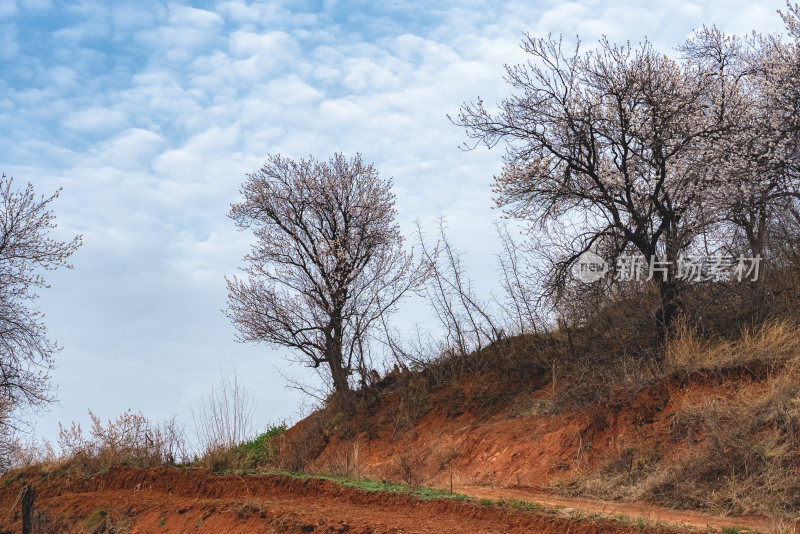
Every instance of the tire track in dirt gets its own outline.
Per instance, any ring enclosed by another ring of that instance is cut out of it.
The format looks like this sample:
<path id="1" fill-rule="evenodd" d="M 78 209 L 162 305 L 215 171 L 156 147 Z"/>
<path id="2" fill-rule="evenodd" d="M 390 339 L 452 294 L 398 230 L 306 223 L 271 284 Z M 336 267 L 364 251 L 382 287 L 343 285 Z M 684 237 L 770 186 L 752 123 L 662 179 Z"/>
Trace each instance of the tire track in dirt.
<path id="1" fill-rule="evenodd" d="M 624 503 L 591 499 L 566 497 L 543 493 L 524 488 L 494 488 L 483 486 L 464 485 L 454 487 L 454 491 L 480 499 L 505 500 L 517 500 L 525 502 L 572 509 L 591 514 L 600 514 L 607 518 L 623 515 L 634 520 L 639 518 L 654 523 L 672 524 L 691 528 L 720 530 L 725 529 L 748 529 L 736 531 L 744 532 L 748 530 L 764 532 L 769 531 L 774 527 L 767 518 L 755 516 L 733 517 L 719 517 L 698 512 L 674 510 L 646 503 Z"/>
<path id="2" fill-rule="evenodd" d="M 124 530 L 131 533 L 158 532 L 233 532 L 250 533 L 273 532 L 388 532 L 450 533 L 535 532 L 544 534 L 657 533 L 677 533 L 679 529 L 647 525 L 642 531 L 636 524 L 597 518 L 575 519 L 558 512 L 516 510 L 507 506 L 483 505 L 477 502 L 448 499 L 423 500 L 406 494 L 366 491 L 343 486 L 327 480 L 309 478 L 303 479 L 280 475 L 248 476 L 229 475 L 213 476 L 204 471 L 161 468 L 138 470 L 127 467 L 117 467 L 105 473 L 86 478 L 76 474 L 45 475 L 32 471 L 0 490 L 0 531 L 21 532 L 21 520 L 10 521 L 10 507 L 24 482 L 33 483 L 37 489 L 37 508 L 45 511 L 54 532 L 87 532 L 98 533 Z"/>

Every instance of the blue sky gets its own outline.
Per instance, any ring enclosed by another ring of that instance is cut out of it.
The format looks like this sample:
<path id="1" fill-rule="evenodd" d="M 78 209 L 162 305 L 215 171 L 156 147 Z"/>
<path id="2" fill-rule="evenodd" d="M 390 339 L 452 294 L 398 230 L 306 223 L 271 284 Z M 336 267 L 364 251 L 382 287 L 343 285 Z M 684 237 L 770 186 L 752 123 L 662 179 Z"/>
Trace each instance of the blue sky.
<path id="1" fill-rule="evenodd" d="M 102 417 L 114 417 L 129 407 L 159 418 L 174 413 L 191 424 L 191 409 L 219 375 L 234 368 L 258 399 L 257 424 L 299 417 L 301 398 L 287 389 L 276 367 L 286 368 L 283 351 L 234 343 L 234 330 L 220 311 L 225 307 L 225 275 L 234 273 L 252 238 L 236 231 L 226 214 L 246 173 L 257 169 L 270 152 L 295 158 L 359 152 L 395 181 L 399 221 L 410 236 L 415 218 L 430 227 L 437 216 L 446 215 L 455 241 L 480 285 L 491 289 L 496 279 L 491 180 L 500 167 L 501 150 L 460 151 L 463 133 L 446 119 L 462 102 L 480 96 L 493 103 L 506 94 L 502 65 L 525 60 L 518 47 L 522 32 L 562 34 L 592 44 L 604 34 L 614 41 L 650 39 L 668 53 L 700 25 L 713 23 L 732 33 L 779 30 L 781 1 L 669 1 L 660 3 L 611 1 L 555 2 L 245 2 L 68 2 L 52 0 L 0 0 L 0 170 L 22 182 L 31 181 L 40 193 L 65 188 L 55 207 L 62 237 L 83 233 L 85 246 L 74 256 L 75 270 L 51 273 L 40 303 L 52 335 L 64 346 L 54 376 L 60 402 L 36 420 L 38 434 L 54 439 L 59 421 L 86 422 L 89 408 Z M 303 380 L 309 377 L 301 367 L 283 370 Z"/>

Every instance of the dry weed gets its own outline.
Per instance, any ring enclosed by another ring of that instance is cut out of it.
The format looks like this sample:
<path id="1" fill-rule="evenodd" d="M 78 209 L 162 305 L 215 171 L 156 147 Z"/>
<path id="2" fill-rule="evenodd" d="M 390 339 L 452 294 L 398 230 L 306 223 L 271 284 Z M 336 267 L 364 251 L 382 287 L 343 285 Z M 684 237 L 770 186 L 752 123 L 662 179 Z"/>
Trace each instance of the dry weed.
<path id="1" fill-rule="evenodd" d="M 674 332 L 665 349 L 665 361 L 668 371 L 710 369 L 733 366 L 753 361 L 780 361 L 792 359 L 800 355 L 800 339 L 798 326 L 789 321 L 768 322 L 758 326 L 743 328 L 738 339 L 733 340 L 704 338 L 686 323 L 682 321 L 675 327 Z"/>
<path id="2" fill-rule="evenodd" d="M 584 473 L 559 488 L 570 493 L 625 500 L 651 500 L 666 506 L 707 510 L 719 514 L 759 514 L 788 522 L 797 521 L 800 508 L 800 362 L 796 357 L 775 367 L 765 381 L 751 383 L 746 387 L 740 382 L 732 382 L 716 396 L 684 402 L 672 417 L 668 439 L 685 442 L 692 447 L 689 451 L 669 458 L 660 458 L 655 448 L 630 448 L 619 451 L 618 458 L 599 472 Z M 733 343 L 720 342 L 707 346 L 698 361 L 719 363 L 734 354 L 740 354 L 743 360 L 749 357 L 782 360 L 795 354 L 797 341 L 792 339 L 790 328 L 783 323 L 754 330 Z M 688 335 L 683 339 L 678 338 L 679 354 L 688 354 L 687 347 L 703 347 Z"/>

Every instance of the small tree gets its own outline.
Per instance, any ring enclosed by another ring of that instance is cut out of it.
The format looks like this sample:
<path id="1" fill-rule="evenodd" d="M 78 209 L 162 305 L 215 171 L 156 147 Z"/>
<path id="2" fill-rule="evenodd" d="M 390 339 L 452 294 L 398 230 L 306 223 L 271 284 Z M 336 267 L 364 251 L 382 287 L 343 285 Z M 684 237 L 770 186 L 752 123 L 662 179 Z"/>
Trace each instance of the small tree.
<path id="1" fill-rule="evenodd" d="M 14 188 L 13 180 L 3 174 L 0 180 L 0 428 L 0 436 L 17 427 L 19 422 L 19 410 L 41 407 L 54 399 L 48 375 L 53 368 L 53 357 L 60 347 L 48 338 L 42 314 L 33 304 L 38 297 L 36 290 L 47 286 L 39 271 L 56 269 L 60 267 L 71 268 L 67 261 L 81 244 L 81 235 L 63 243 L 48 236 L 55 225 L 50 203 L 58 197 L 58 191 L 50 196 L 37 196 L 31 184 L 23 189 Z"/>
<path id="2" fill-rule="evenodd" d="M 422 263 L 415 264 L 412 255 L 403 251 L 403 239 L 395 219 L 394 197 L 390 180 L 382 179 L 372 165 L 364 164 L 359 155 L 348 161 L 342 154 L 334 154 L 328 161 L 304 160 L 296 161 L 276 155 L 270 156 L 261 170 L 249 175 L 242 189 L 243 201 L 233 205 L 229 215 L 241 229 L 252 228 L 257 239 L 246 259 L 246 279 L 228 278 L 229 307 L 227 314 L 238 330 L 240 341 L 262 342 L 296 350 L 304 364 L 314 368 L 327 366 L 333 391 L 349 392 L 349 376 L 354 372 L 367 370 L 368 335 L 376 321 L 394 309 L 405 293 L 418 287 L 425 279 L 427 270 Z"/>

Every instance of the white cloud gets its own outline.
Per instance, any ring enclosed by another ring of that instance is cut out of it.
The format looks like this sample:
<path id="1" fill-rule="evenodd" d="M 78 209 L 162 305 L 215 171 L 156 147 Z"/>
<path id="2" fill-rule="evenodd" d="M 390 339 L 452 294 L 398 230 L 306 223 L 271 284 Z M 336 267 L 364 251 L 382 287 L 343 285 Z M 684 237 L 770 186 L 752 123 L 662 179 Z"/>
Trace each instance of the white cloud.
<path id="1" fill-rule="evenodd" d="M 109 36 L 110 32 L 109 24 L 104 20 L 90 20 L 77 25 L 64 28 L 53 32 L 52 35 L 55 39 L 65 41 L 81 41 L 89 39 L 101 39 Z"/>
<path id="2" fill-rule="evenodd" d="M 133 128 L 122 132 L 112 140 L 100 143 L 95 150 L 98 154 L 98 163 L 122 170 L 134 170 L 147 171 L 155 156 L 160 154 L 167 142 L 163 136 L 155 132 L 136 128 Z"/>
<path id="3" fill-rule="evenodd" d="M 0 17 L 9 17 L 16 14 L 18 10 L 17 3 L 13 0 L 0 0 Z"/>
<path id="4" fill-rule="evenodd" d="M 51 0 L 21 0 L 22 7 L 27 10 L 32 10 L 37 11 L 50 9 L 54 6 Z"/>
<path id="5" fill-rule="evenodd" d="M 111 12 L 111 19 L 116 30 L 124 32 L 154 25 L 157 19 L 164 16 L 164 10 L 154 6 L 137 3 L 115 3 L 114 8 Z"/>
<path id="6" fill-rule="evenodd" d="M 240 0 L 238 1 L 228 1 L 220 3 L 217 8 L 219 13 L 223 15 L 230 21 L 241 25 L 249 30 L 267 24 L 275 24 L 289 19 L 291 16 L 290 12 L 282 7 L 279 2 L 253 2 L 249 3 Z"/>
<path id="7" fill-rule="evenodd" d="M 225 22 L 222 17 L 216 13 L 201 9 L 175 4 L 170 5 L 169 23 L 176 26 L 190 26 L 198 28 L 207 29 L 213 28 L 221 25 Z"/>
<path id="8" fill-rule="evenodd" d="M 89 133 L 100 133 L 113 131 L 125 125 L 128 118 L 125 112 L 118 109 L 104 108 L 91 108 L 74 112 L 69 115 L 64 122 L 67 127 L 71 129 Z"/>
<path id="9" fill-rule="evenodd" d="M 181 63 L 188 62 L 194 55 L 191 50 L 206 48 L 213 40 L 214 35 L 204 29 L 184 26 L 164 26 L 154 29 L 143 30 L 137 33 L 136 37 L 139 42 L 150 48 L 159 49 L 166 59 L 174 63 Z"/>
<path id="10" fill-rule="evenodd" d="M 53 84 L 62 88 L 75 85 L 76 81 L 77 73 L 70 68 L 63 66 L 57 66 L 49 70 Z"/>
<path id="11" fill-rule="evenodd" d="M 54 274 L 42 303 L 55 336 L 65 347 L 56 376 L 62 402 L 40 431 L 52 437 L 55 420 L 69 420 L 90 406 L 105 418 L 131 407 L 162 416 L 174 408 L 186 421 L 190 405 L 218 373 L 221 360 L 235 362 L 250 384 L 273 403 L 261 411 L 263 419 L 291 416 L 298 397 L 282 393 L 282 379 L 271 369 L 278 352 L 232 343 L 233 330 L 219 310 L 225 305 L 224 276 L 235 271 L 251 237 L 235 230 L 226 215 L 245 173 L 257 169 L 267 153 L 325 157 L 334 151 L 361 152 L 385 175 L 394 177 L 400 223 L 408 230 L 416 217 L 430 228 L 437 215 L 447 215 L 454 242 L 464 249 L 482 287 L 494 284 L 494 233 L 489 186 L 501 163 L 502 149 L 461 152 L 458 147 L 465 135 L 446 118 L 463 101 L 483 97 L 490 106 L 508 93 L 502 65 L 526 60 L 518 45 L 522 31 L 563 33 L 570 40 L 579 31 L 589 43 L 604 33 L 617 40 L 648 35 L 660 46 L 675 47 L 692 28 L 711 21 L 735 31 L 781 27 L 771 10 L 783 4 L 776 0 L 774 6 L 680 1 L 654 7 L 643 2 L 495 3 L 478 1 L 454 7 L 417 3 L 367 20 L 346 3 L 327 2 L 322 13 L 291 11 L 290 3 L 225 1 L 205 10 L 174 4 L 80 5 L 82 19 L 52 37 L 61 40 L 49 57 L 28 55 L 10 65 L 26 76 L 0 97 L 0 118 L 21 127 L 4 133 L 0 154 L 20 180 L 32 180 L 44 192 L 63 184 L 64 192 L 56 207 L 61 232 L 84 232 L 86 245 L 75 258 L 76 271 Z M 9 32 L 0 31 L 7 53 L 26 54 Z M 93 50 L 75 43 L 91 37 L 106 46 Z M 15 3 L 0 0 L 0 12 L 16 10 Z"/>
<path id="12" fill-rule="evenodd" d="M 230 38 L 230 48 L 234 56 L 239 57 L 245 57 L 264 54 L 277 55 L 296 56 L 299 50 L 295 39 L 285 32 L 279 31 L 272 31 L 264 33 L 257 33 L 249 31 L 234 31 Z"/>
<path id="13" fill-rule="evenodd" d="M 11 60 L 19 53 L 19 46 L 17 42 L 17 29 L 10 25 L 2 25 L 0 28 L 0 60 Z M 2 16 L 2 5 L 0 5 L 0 16 Z"/>

